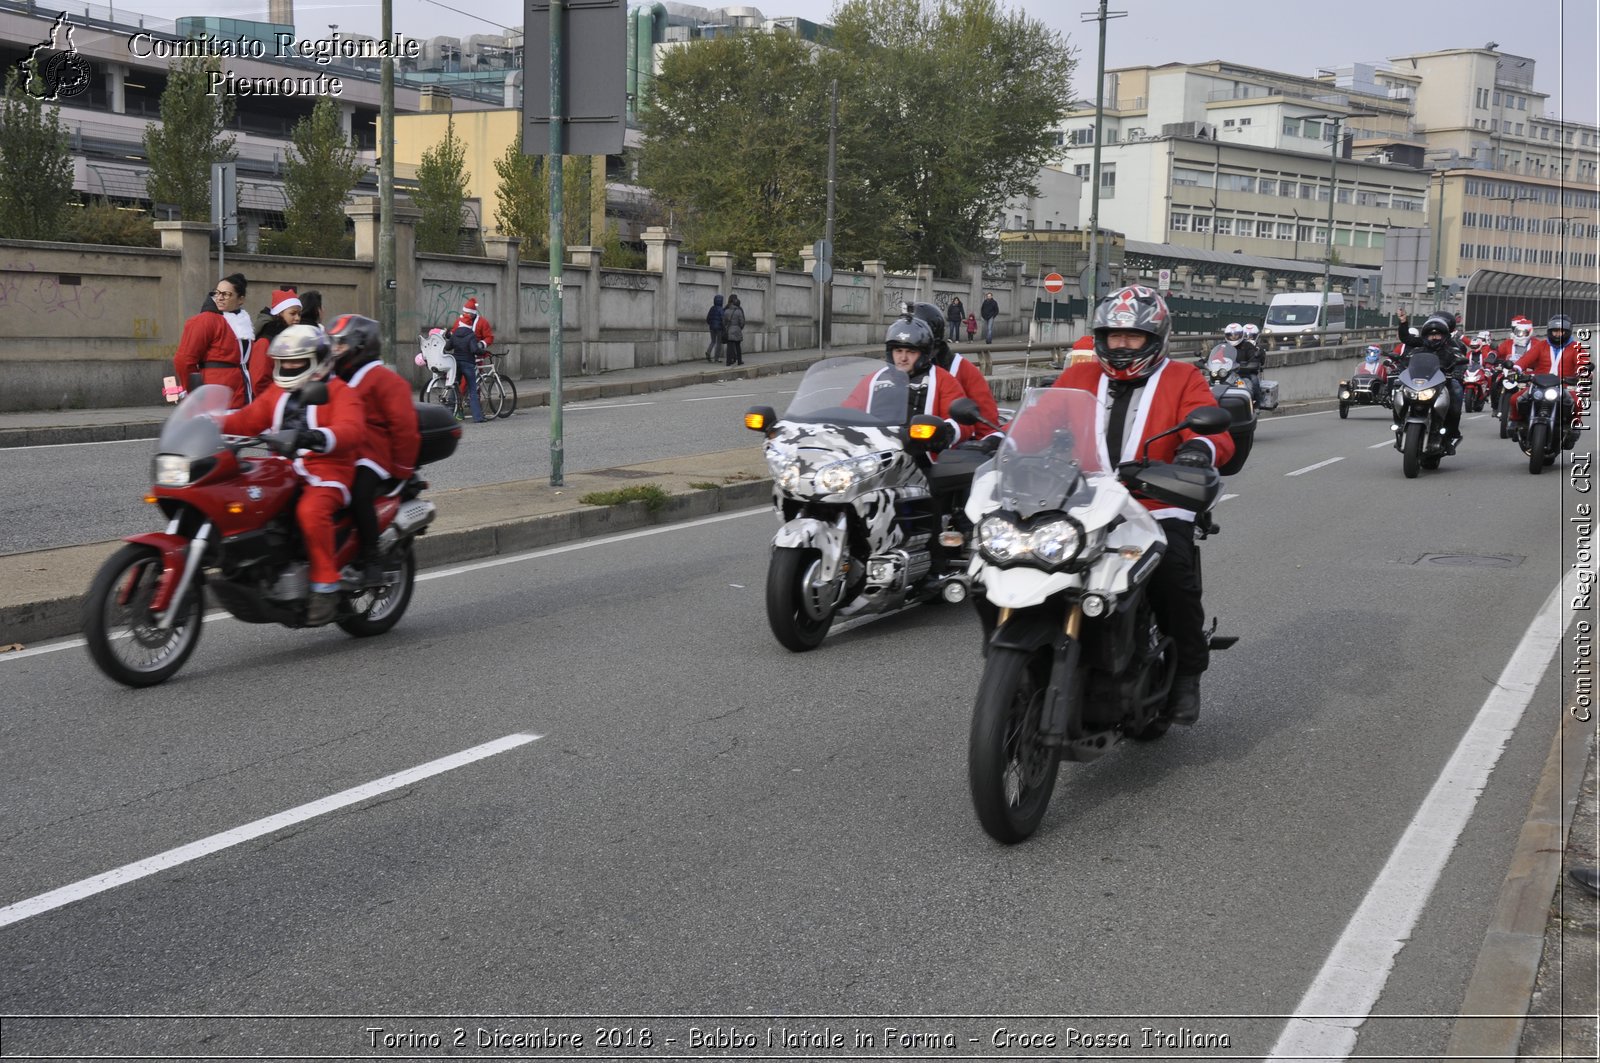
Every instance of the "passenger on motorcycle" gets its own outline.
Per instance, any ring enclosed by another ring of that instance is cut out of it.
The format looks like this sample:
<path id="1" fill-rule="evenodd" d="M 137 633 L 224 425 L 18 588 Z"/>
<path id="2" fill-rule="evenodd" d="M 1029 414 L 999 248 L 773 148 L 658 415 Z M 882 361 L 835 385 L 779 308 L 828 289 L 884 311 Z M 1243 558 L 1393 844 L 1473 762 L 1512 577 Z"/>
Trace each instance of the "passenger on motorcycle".
<path id="1" fill-rule="evenodd" d="M 1531 342 L 1527 351 L 1516 363 L 1518 368 L 1532 375 L 1550 374 L 1556 376 L 1569 385 L 1575 382 L 1581 367 L 1590 365 L 1590 356 L 1584 345 L 1573 338 L 1570 319 L 1566 314 L 1557 314 L 1550 319 L 1544 340 Z M 1525 418 L 1525 411 L 1532 398 L 1531 389 L 1522 389 L 1508 412 L 1508 423 L 1518 427 Z"/>
<path id="2" fill-rule="evenodd" d="M 903 414 L 906 421 L 915 415 L 926 414 L 944 419 L 952 427 L 951 444 L 971 437 L 971 429 L 962 426 L 949 417 L 950 406 L 958 399 L 968 397 L 955 376 L 934 364 L 932 331 L 920 318 L 907 314 L 891 323 L 885 334 L 885 361 L 907 375 L 910 383 L 910 409 Z M 848 408 L 867 410 L 882 370 L 860 382 L 845 403 Z"/>
<path id="3" fill-rule="evenodd" d="M 1093 328 L 1096 361 L 1066 368 L 1053 386 L 1074 388 L 1096 394 L 1105 410 L 1103 445 L 1109 466 L 1138 460 L 1147 440 L 1178 425 L 1196 407 L 1217 405 L 1203 372 L 1195 365 L 1171 361 L 1166 355 L 1172 320 L 1164 300 L 1152 289 L 1134 285 L 1111 294 L 1096 309 Z M 1168 701 L 1174 723 L 1193 724 L 1200 711 L 1199 677 L 1209 666 L 1209 649 L 1194 540 L 1195 512 L 1148 500 L 1142 501 L 1163 527 L 1168 546 L 1150 582 L 1149 598 L 1161 629 L 1175 641 L 1176 674 Z M 1233 456 L 1234 442 L 1227 432 L 1207 437 L 1186 430 L 1152 442 L 1148 455 L 1151 460 L 1198 466 L 1223 465 Z"/>
<path id="4" fill-rule="evenodd" d="M 336 374 L 361 398 L 365 419 L 365 441 L 355 462 L 352 509 L 361 547 L 355 564 L 365 586 L 380 586 L 384 580 L 377 556 L 378 529 L 375 502 L 378 493 L 397 494 L 414 472 L 420 441 L 417 416 L 408 382 L 381 362 L 379 322 L 359 315 L 343 315 L 329 329 Z"/>
<path id="5" fill-rule="evenodd" d="M 305 544 L 312 592 L 307 614 L 308 625 L 326 624 L 335 617 L 341 576 L 335 561 L 335 514 L 350 503 L 355 460 L 364 444 L 366 425 L 361 399 L 338 378 L 328 379 L 334 362 L 327 334 L 315 326 L 297 325 L 287 328 L 274 339 L 268 352 L 273 362 L 272 384 L 244 409 L 233 411 L 221 422 L 224 434 L 255 436 L 270 431 L 297 431 L 294 466 L 303 482 L 295 511 Z M 302 395 L 306 384 L 327 379 L 327 403 L 307 406 Z"/>
<path id="6" fill-rule="evenodd" d="M 906 305 L 907 312 L 927 325 L 933 336 L 933 360 L 935 365 L 948 372 L 956 378 L 966 395 L 976 402 L 984 419 L 994 423 L 999 423 L 998 405 L 986 379 L 978 366 L 954 351 L 946 339 L 944 314 L 934 303 L 919 302 Z M 972 428 L 972 438 L 982 438 L 994 432 L 992 428 L 980 423 Z"/>
<path id="7" fill-rule="evenodd" d="M 1249 383 L 1253 401 L 1259 406 L 1261 398 L 1260 375 L 1265 362 L 1259 348 L 1247 334 L 1245 326 L 1237 323 L 1230 323 L 1225 327 L 1223 335 L 1226 342 L 1235 349 L 1237 369 L 1240 376 Z"/>
<path id="8" fill-rule="evenodd" d="M 1460 378 L 1468 359 L 1468 353 L 1464 345 L 1452 337 L 1457 325 L 1454 316 L 1447 312 L 1434 312 L 1425 320 L 1414 339 L 1406 323 L 1406 311 L 1400 310 L 1400 340 L 1408 350 L 1419 348 L 1428 350 L 1438 357 L 1441 371 L 1446 375 L 1446 387 L 1450 396 L 1450 405 L 1445 418 L 1445 427 L 1449 436 L 1444 446 L 1446 454 L 1454 454 L 1461 439 L 1459 427 L 1464 400 L 1463 388 Z"/>
<path id="9" fill-rule="evenodd" d="M 1387 381 L 1389 375 L 1388 362 L 1384 355 L 1382 348 L 1377 345 L 1368 345 L 1365 349 L 1363 361 L 1357 372 L 1369 374 L 1381 381 Z"/>

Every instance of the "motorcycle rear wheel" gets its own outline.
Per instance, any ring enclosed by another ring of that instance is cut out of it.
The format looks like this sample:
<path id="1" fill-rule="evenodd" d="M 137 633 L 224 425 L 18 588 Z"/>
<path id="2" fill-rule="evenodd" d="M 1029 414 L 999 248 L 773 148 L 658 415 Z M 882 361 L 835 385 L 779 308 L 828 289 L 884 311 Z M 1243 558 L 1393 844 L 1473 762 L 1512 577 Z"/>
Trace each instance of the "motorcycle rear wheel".
<path id="1" fill-rule="evenodd" d="M 1424 424 L 1414 422 L 1406 424 L 1403 448 L 1403 473 L 1406 478 L 1416 478 L 1419 474 L 1421 462 L 1421 452 Z"/>
<path id="2" fill-rule="evenodd" d="M 1347 402 L 1339 402 L 1339 415 L 1341 419 L 1348 419 L 1349 405 L 1351 405 Z"/>
<path id="3" fill-rule="evenodd" d="M 1048 808 L 1058 774 L 1061 754 L 1059 747 L 1046 747 L 1037 742 L 1047 683 L 1040 681 L 1033 659 L 1037 652 L 995 647 L 990 650 L 980 684 L 969 737 L 969 786 L 974 809 L 985 832 L 997 841 L 1013 845 L 1033 835 Z"/>
<path id="4" fill-rule="evenodd" d="M 1509 425 L 1505 408 L 1505 403 L 1502 401 L 1501 408 L 1498 413 L 1499 423 L 1499 438 L 1506 439 L 1509 435 Z"/>
<path id="5" fill-rule="evenodd" d="M 161 552 L 144 544 L 127 544 L 110 557 L 99 570 L 83 603 L 83 629 L 88 651 L 98 668 L 108 677 L 129 687 L 145 687 L 163 683 L 180 669 L 198 644 L 202 625 L 202 597 L 199 581 L 194 583 L 177 611 L 173 628 L 163 633 L 156 627 L 149 605 L 163 573 Z"/>
<path id="6" fill-rule="evenodd" d="M 834 614 L 833 609 L 822 619 L 813 618 L 805 608 L 803 584 L 813 563 L 820 561 L 820 552 L 815 549 L 785 548 L 774 549 L 769 567 L 766 590 L 766 610 L 770 628 L 781 645 L 793 652 L 804 652 L 817 648 L 823 641 L 832 625 Z"/>
<path id="7" fill-rule="evenodd" d="M 1541 473 L 1546 463 L 1546 452 L 1548 441 L 1549 425 L 1541 423 L 1531 425 L 1528 431 L 1528 444 L 1529 470 L 1530 474 L 1537 475 Z"/>
<path id="8" fill-rule="evenodd" d="M 397 558 L 400 568 L 399 579 L 382 587 L 367 590 L 351 599 L 353 614 L 340 617 L 336 622 L 343 631 L 357 638 L 373 637 L 387 632 L 397 624 L 408 608 L 414 589 L 416 567 L 412 546 L 408 543 Z"/>

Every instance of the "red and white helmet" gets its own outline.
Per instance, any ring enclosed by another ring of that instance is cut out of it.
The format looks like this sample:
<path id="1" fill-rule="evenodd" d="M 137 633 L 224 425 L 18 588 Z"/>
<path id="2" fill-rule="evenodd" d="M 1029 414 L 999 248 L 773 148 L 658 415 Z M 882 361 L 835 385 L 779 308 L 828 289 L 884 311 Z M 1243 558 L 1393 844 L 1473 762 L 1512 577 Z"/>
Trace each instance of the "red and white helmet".
<path id="1" fill-rule="evenodd" d="M 1096 357 L 1104 372 L 1113 379 L 1126 381 L 1144 379 L 1156 369 L 1165 356 L 1172 320 L 1167 305 L 1154 289 L 1141 286 L 1130 286 L 1113 293 L 1100 303 L 1096 310 L 1093 327 Z M 1107 344 L 1111 331 L 1137 331 L 1146 334 L 1146 341 L 1140 348 L 1112 350 Z"/>
<path id="2" fill-rule="evenodd" d="M 1530 319 L 1519 315 L 1513 318 L 1510 326 L 1514 340 L 1522 341 L 1531 338 L 1533 330 L 1533 324 Z"/>

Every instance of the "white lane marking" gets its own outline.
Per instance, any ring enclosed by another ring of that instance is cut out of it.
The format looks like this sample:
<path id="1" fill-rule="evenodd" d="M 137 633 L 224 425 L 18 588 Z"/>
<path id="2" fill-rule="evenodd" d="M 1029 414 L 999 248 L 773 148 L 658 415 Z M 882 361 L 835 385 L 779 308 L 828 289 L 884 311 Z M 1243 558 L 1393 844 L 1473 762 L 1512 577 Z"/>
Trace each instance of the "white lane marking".
<path id="1" fill-rule="evenodd" d="M 1229 493 L 1221 496 L 1217 501 L 1218 503 L 1239 497 L 1238 493 Z"/>
<path id="2" fill-rule="evenodd" d="M 0 449 L 45 449 L 65 447 L 74 447 L 120 443 L 129 443 L 148 442 L 153 445 L 158 436 L 139 437 L 113 440 L 49 444 L 40 444 L 24 443 L 5 447 Z"/>
<path id="3" fill-rule="evenodd" d="M 1570 573 L 1551 593 L 1518 644 L 1485 701 L 1300 1002 L 1273 1049 L 1269 1060 L 1307 1059 L 1340 1060 L 1347 1059 L 1357 1043 L 1358 1028 L 1367 1020 L 1447 863 L 1494 769 L 1559 646 L 1566 627 L 1564 605 L 1578 589 L 1576 573 Z"/>
<path id="4" fill-rule="evenodd" d="M 607 545 L 618 542 L 762 514 L 773 514 L 770 505 L 763 504 L 750 509 L 686 522 L 614 535 L 602 538 L 467 564 L 447 569 L 433 570 L 417 575 L 417 583 L 477 570 L 522 562 L 574 551 Z M 1 655 L 0 664 L 33 656 L 86 646 L 83 638 L 71 638 Z M 233 618 L 225 612 L 214 612 L 203 617 L 206 623 Z"/>
<path id="5" fill-rule="evenodd" d="M 565 410 L 574 412 L 579 411 L 621 408 L 654 405 L 656 401 L 644 401 L 646 402 L 599 404 L 576 404 L 564 407 Z"/>
<path id="6" fill-rule="evenodd" d="M 0 909 L 0 928 L 199 858 L 368 799 L 538 740 L 540 735 L 520 733 L 510 735 L 378 779 L 344 791 L 226 831 L 13 904 Z"/>
<path id="7" fill-rule="evenodd" d="M 758 397 L 757 393 L 741 393 L 737 394 L 719 395 L 693 398 L 688 398 L 679 400 L 686 403 L 691 402 L 713 401 L 725 399 L 752 397 Z"/>
<path id="8" fill-rule="evenodd" d="M 1298 476 L 1335 463 L 1345 459 L 1341 456 L 1325 460 L 1314 464 L 1285 474 L 1286 477 Z"/>
<path id="9" fill-rule="evenodd" d="M 1266 424 L 1275 421 L 1291 419 L 1302 417 L 1327 415 L 1336 411 L 1332 410 L 1325 410 L 1291 415 L 1274 415 L 1262 418 L 1260 424 Z"/>
<path id="10" fill-rule="evenodd" d="M 1393 440 L 1387 440 L 1371 445 L 1366 449 L 1376 449 L 1384 447 L 1393 447 Z"/>

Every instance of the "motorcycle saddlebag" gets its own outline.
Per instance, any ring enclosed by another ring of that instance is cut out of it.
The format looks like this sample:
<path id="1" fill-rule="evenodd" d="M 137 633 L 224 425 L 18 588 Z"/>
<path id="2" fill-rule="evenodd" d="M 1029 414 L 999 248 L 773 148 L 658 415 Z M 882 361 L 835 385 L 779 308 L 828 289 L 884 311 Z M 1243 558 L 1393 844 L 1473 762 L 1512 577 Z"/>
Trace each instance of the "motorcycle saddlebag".
<path id="1" fill-rule="evenodd" d="M 1217 401 L 1223 408 L 1228 410 L 1233 419 L 1228 431 L 1234 443 L 1234 456 L 1217 470 L 1223 475 L 1230 476 L 1241 471 L 1253 445 L 1253 435 L 1255 428 L 1255 418 L 1247 398 L 1226 394 Z"/>
<path id="2" fill-rule="evenodd" d="M 463 431 L 451 410 L 435 404 L 414 403 L 421 437 L 416 465 L 420 467 L 447 458 L 454 453 Z"/>
<path id="3" fill-rule="evenodd" d="M 1264 410 L 1272 410 L 1277 408 L 1279 404 L 1279 382 L 1262 379 L 1260 383 L 1261 398 L 1260 408 Z"/>

